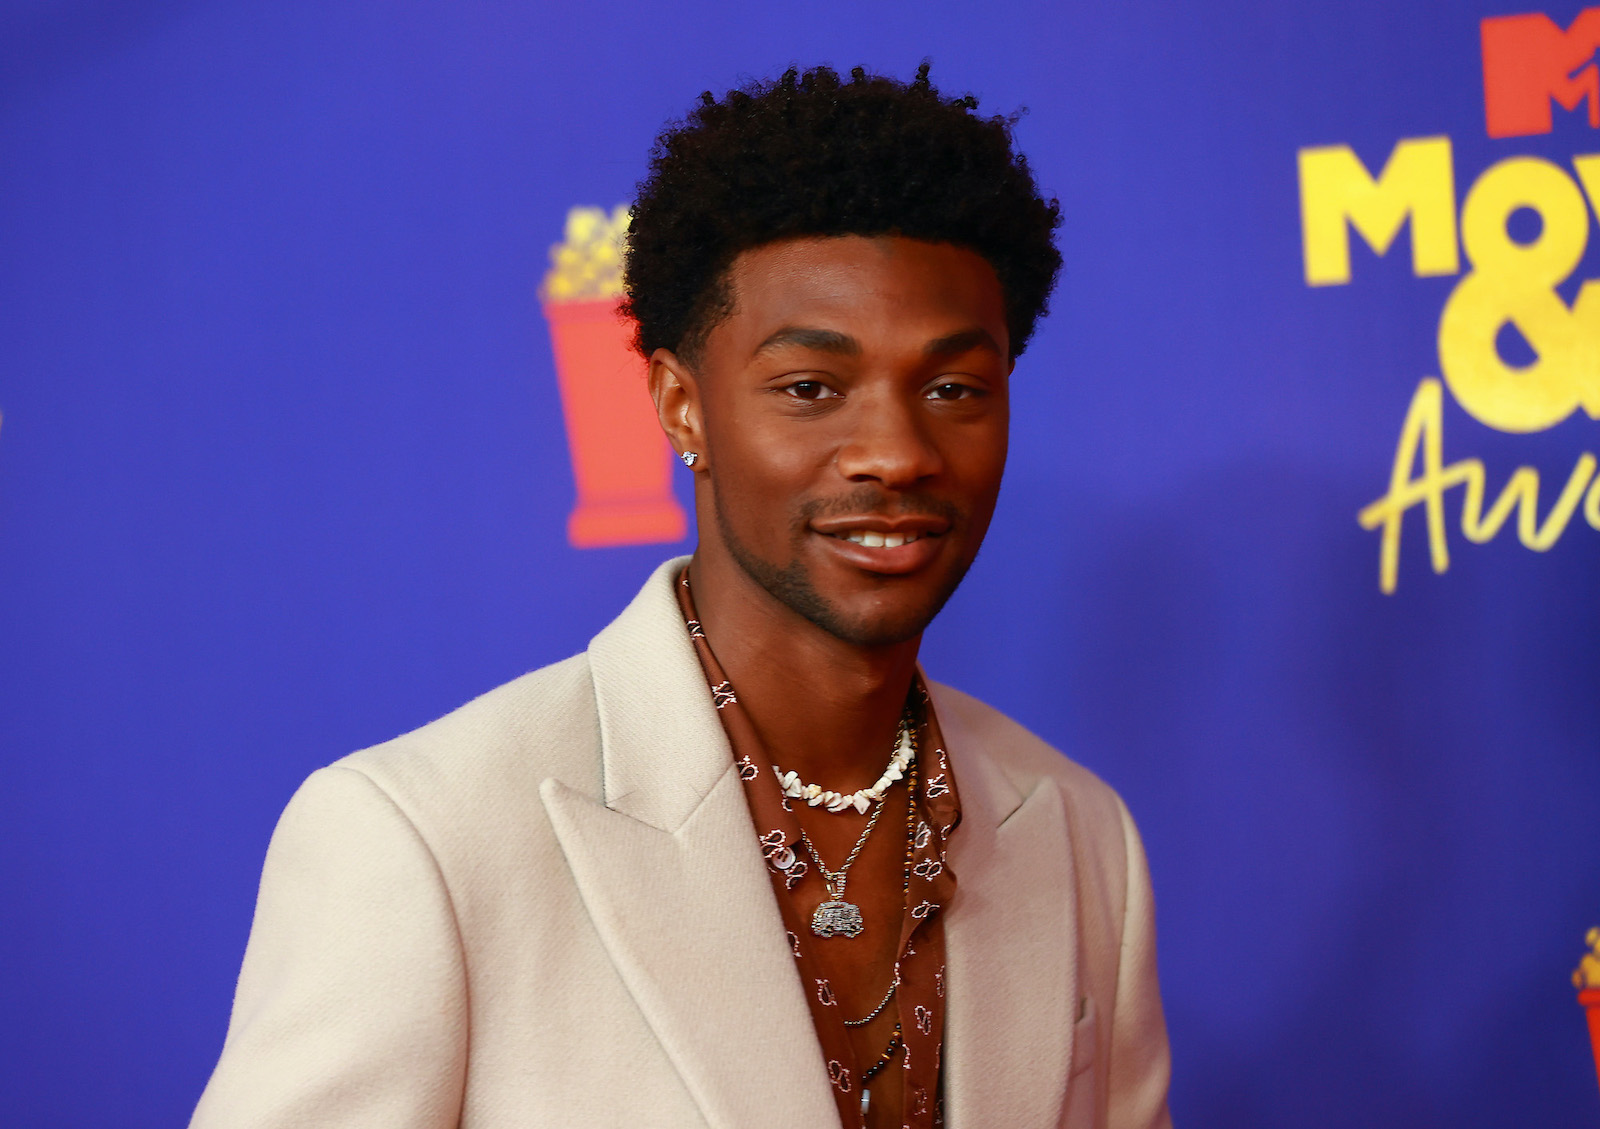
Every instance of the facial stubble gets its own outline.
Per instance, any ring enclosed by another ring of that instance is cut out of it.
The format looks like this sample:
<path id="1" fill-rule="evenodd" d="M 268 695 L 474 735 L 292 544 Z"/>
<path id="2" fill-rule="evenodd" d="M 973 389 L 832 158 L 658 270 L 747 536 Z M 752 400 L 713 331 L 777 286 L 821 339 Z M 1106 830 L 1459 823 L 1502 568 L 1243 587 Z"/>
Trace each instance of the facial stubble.
<path id="1" fill-rule="evenodd" d="M 791 611 L 840 640 L 858 647 L 871 648 L 895 645 L 919 636 L 953 595 L 973 562 L 969 559 L 950 571 L 925 607 L 914 609 L 899 621 L 880 619 L 870 622 L 848 616 L 819 589 L 804 562 L 802 549 L 813 519 L 830 512 L 857 514 L 883 511 L 882 498 L 876 491 L 867 490 L 838 499 L 814 501 L 802 504 L 792 525 L 790 561 L 782 565 L 760 558 L 738 537 L 721 505 L 715 506 L 718 531 L 733 560 L 754 582 Z M 946 537 L 965 526 L 964 516 L 951 502 L 919 496 L 905 498 L 894 513 L 938 516 L 949 522 Z"/>

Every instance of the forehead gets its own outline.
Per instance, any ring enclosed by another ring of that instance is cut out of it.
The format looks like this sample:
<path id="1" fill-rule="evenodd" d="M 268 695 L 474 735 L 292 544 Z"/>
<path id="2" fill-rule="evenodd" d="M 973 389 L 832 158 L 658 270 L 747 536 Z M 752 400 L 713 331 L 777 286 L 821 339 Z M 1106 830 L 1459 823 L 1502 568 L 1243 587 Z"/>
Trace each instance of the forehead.
<path id="1" fill-rule="evenodd" d="M 787 327 L 827 329 L 847 334 L 869 349 L 920 349 L 929 341 L 972 329 L 985 329 L 1004 350 L 1008 348 L 1003 291 L 994 270 L 982 256 L 965 248 L 898 237 L 842 237 L 796 239 L 770 244 L 741 253 L 729 269 L 728 281 L 733 301 L 731 313 L 712 330 L 707 345 L 736 362 L 748 358 L 773 331 Z"/>

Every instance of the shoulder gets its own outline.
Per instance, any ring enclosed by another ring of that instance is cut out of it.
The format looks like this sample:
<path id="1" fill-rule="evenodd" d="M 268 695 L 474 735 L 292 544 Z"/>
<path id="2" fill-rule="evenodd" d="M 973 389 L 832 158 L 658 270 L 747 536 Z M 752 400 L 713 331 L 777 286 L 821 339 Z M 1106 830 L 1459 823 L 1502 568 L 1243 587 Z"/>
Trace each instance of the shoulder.
<path id="1" fill-rule="evenodd" d="M 421 728 L 343 758 L 338 764 L 378 778 L 397 778 L 418 774 L 438 774 L 446 777 L 461 773 L 480 775 L 511 771 L 519 774 L 536 764 L 557 775 L 577 745 L 590 752 L 597 738 L 593 688 L 586 654 L 580 654 L 522 676 L 492 690 Z"/>
<path id="2" fill-rule="evenodd" d="M 674 696 L 661 689 L 677 680 L 705 691 L 683 629 L 671 585 L 682 558 L 662 564 L 627 608 L 579 654 L 511 680 L 419 729 L 349 755 L 311 776 L 300 791 L 331 796 L 330 812 L 356 796 L 375 806 L 392 805 L 436 855 L 466 860 L 466 869 L 477 871 L 487 858 L 510 859 L 518 849 L 543 850 L 551 841 L 540 787 L 553 780 L 597 801 L 605 796 L 603 742 L 615 742 L 620 724 L 615 707 L 608 715 L 600 691 L 607 677 L 652 734 Z"/>
<path id="3" fill-rule="evenodd" d="M 554 777 L 587 794 L 597 791 L 599 775 L 599 727 L 587 655 L 580 654 L 525 675 L 488 692 L 419 729 L 349 755 L 313 775 L 303 788 L 327 790 L 333 778 L 358 776 L 404 815 L 427 842 L 435 843 L 473 826 L 483 831 L 506 821 L 521 821 L 539 810 L 538 788 L 545 779 Z"/>
<path id="4" fill-rule="evenodd" d="M 1099 845 L 1120 856 L 1125 836 L 1134 833 L 1125 805 L 1113 788 L 1091 770 L 1073 760 L 1005 714 L 973 696 L 946 685 L 929 682 L 929 691 L 955 761 L 957 787 L 974 772 L 1000 774 L 1023 798 L 1043 784 L 1060 791 L 1075 836 L 1082 846 Z"/>

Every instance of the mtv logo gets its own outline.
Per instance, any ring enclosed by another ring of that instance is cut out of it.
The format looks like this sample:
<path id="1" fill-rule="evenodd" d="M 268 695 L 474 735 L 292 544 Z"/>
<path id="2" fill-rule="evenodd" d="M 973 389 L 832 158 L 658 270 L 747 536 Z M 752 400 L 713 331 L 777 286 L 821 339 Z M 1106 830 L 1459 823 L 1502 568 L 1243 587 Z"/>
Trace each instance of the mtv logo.
<path id="1" fill-rule="evenodd" d="M 1487 131 L 1491 139 L 1547 133 L 1552 130 L 1552 101 L 1571 111 L 1587 100 L 1589 125 L 1600 129 L 1600 72 L 1593 58 L 1600 45 L 1600 8 L 1586 8 L 1563 30 L 1542 12 L 1486 18 L 1480 22 Z"/>

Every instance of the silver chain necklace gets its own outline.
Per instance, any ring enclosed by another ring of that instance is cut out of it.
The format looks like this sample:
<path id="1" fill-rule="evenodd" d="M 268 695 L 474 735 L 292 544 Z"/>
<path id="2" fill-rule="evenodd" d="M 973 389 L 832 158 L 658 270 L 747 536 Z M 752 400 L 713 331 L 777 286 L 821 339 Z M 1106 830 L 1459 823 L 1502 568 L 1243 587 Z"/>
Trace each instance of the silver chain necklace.
<path id="1" fill-rule="evenodd" d="M 801 828 L 801 841 L 823 878 L 830 898 L 820 904 L 813 915 L 811 927 L 816 936 L 825 938 L 835 936 L 856 937 L 865 929 L 860 907 L 844 899 L 849 870 L 863 849 L 886 805 L 882 802 L 875 804 L 867 825 L 842 865 L 836 870 L 829 870 L 805 830 Z M 902 734 L 908 734 L 913 766 L 916 749 L 916 732 L 908 717 L 902 720 Z"/>
<path id="2" fill-rule="evenodd" d="M 849 870 L 856 860 L 868 839 L 886 804 L 876 804 L 866 827 L 841 867 L 836 871 L 828 869 L 805 831 L 801 829 L 801 840 L 823 878 L 830 898 L 819 905 L 813 916 L 812 932 L 819 937 L 843 936 L 852 939 L 865 929 L 859 906 L 844 900 Z"/>

